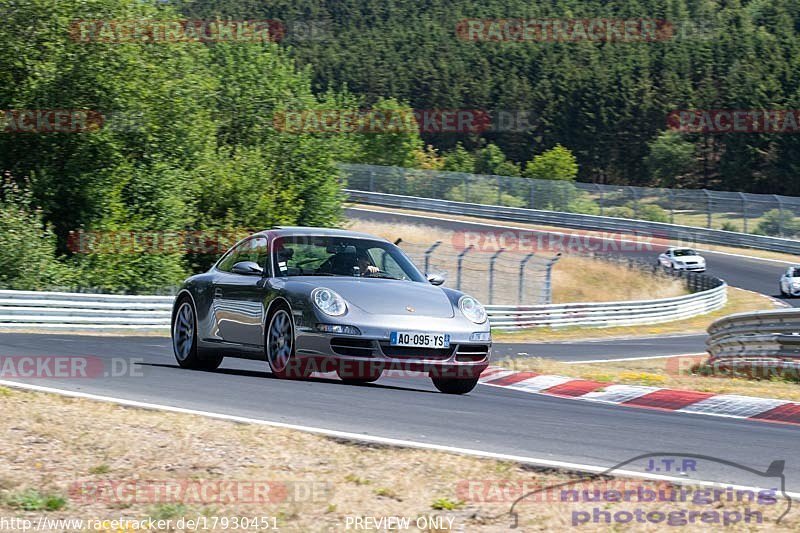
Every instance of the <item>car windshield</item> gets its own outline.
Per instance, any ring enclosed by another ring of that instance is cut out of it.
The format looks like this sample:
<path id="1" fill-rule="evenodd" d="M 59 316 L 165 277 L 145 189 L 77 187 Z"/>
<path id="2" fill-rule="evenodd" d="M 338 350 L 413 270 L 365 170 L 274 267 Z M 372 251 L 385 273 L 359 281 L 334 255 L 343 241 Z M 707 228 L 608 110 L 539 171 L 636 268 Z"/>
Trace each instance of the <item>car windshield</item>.
<path id="1" fill-rule="evenodd" d="M 426 281 L 420 272 L 398 247 L 387 242 L 375 240 L 334 236 L 304 236 L 281 237 L 275 240 L 273 247 L 274 273 L 279 277 L 312 276 L 335 276 L 406 280 L 420 282 Z"/>
<path id="2" fill-rule="evenodd" d="M 673 251 L 673 255 L 676 257 L 690 256 L 694 256 L 698 254 L 693 250 L 691 249 L 677 249 Z"/>
<path id="3" fill-rule="evenodd" d="M 791 274 L 791 276 L 795 278 L 799 278 L 800 276 L 800 267 L 795 267 L 797 268 L 794 268 Z"/>

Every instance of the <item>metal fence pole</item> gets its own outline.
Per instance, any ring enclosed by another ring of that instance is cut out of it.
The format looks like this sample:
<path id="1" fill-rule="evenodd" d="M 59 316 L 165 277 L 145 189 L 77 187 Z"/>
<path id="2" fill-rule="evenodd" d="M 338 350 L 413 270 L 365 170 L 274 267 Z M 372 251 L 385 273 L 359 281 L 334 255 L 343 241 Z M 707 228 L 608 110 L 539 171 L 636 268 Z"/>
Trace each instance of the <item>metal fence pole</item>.
<path id="1" fill-rule="evenodd" d="M 462 251 L 457 257 L 457 269 L 456 290 L 461 290 L 462 268 L 463 258 L 468 252 L 474 248 L 474 245 L 470 245 Z"/>
<path id="2" fill-rule="evenodd" d="M 535 255 L 535 251 L 527 255 L 520 261 L 519 272 L 518 298 L 518 304 L 522 306 L 524 292 L 523 288 L 524 284 L 524 271 L 525 267 L 528 262 Z"/>
<path id="3" fill-rule="evenodd" d="M 489 295 L 489 305 L 493 304 L 493 297 L 494 275 L 494 269 L 496 260 L 505 250 L 505 248 L 501 248 L 490 258 L 489 279 L 489 285 L 488 289 Z"/>
<path id="4" fill-rule="evenodd" d="M 670 223 L 674 225 L 674 214 L 675 216 L 674 201 L 675 191 L 672 189 L 668 189 L 669 202 L 670 218 Z"/>
<path id="5" fill-rule="evenodd" d="M 740 192 L 739 191 L 739 195 L 741 199 L 742 212 L 743 224 L 743 232 L 746 233 L 748 232 L 748 222 L 747 205 L 747 201 L 744 193 Z"/>
<path id="6" fill-rule="evenodd" d="M 370 170 L 369 173 L 369 191 L 371 192 L 375 192 L 374 183 L 375 174 L 374 170 Z"/>
<path id="7" fill-rule="evenodd" d="M 502 178 L 499 176 L 497 176 L 497 205 L 502 205 Z"/>
<path id="8" fill-rule="evenodd" d="M 436 241 L 432 246 L 425 251 L 424 256 L 424 266 L 425 272 L 423 273 L 427 276 L 429 272 L 429 263 L 430 257 L 436 248 L 442 244 L 442 241 Z"/>
<path id="9" fill-rule="evenodd" d="M 711 194 L 708 190 L 704 189 L 702 191 L 706 197 L 707 221 L 707 228 L 711 230 L 712 224 L 712 209 L 713 203 Z"/>
<path id="10" fill-rule="evenodd" d="M 561 253 L 558 253 L 551 259 L 549 261 L 546 268 L 545 289 L 545 304 L 552 304 L 552 271 L 555 264 L 561 257 Z"/>
<path id="11" fill-rule="evenodd" d="M 778 224 L 779 236 L 782 237 L 784 236 L 783 217 L 783 203 L 778 195 L 772 195 L 776 201 L 778 205 L 779 214 L 778 219 Z"/>
<path id="12" fill-rule="evenodd" d="M 600 216 L 604 216 L 604 191 L 603 187 L 599 184 L 595 184 L 596 189 L 598 190 L 599 196 L 599 200 L 598 202 L 600 210 Z"/>
<path id="13" fill-rule="evenodd" d="M 639 218 L 639 196 L 638 192 L 635 187 L 628 187 L 634 200 L 633 199 L 634 218 L 637 219 Z"/>

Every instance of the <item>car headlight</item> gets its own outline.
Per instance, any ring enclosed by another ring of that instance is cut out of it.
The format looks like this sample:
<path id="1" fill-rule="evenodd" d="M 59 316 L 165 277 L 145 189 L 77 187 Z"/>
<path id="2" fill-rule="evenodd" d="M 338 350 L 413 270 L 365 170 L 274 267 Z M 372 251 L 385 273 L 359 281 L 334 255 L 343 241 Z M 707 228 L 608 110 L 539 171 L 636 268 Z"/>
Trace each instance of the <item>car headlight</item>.
<path id="1" fill-rule="evenodd" d="M 795 281 L 793 282 L 792 283 L 792 287 L 796 289 L 800 288 L 800 283 L 799 281 Z"/>
<path id="2" fill-rule="evenodd" d="M 316 307 L 324 313 L 331 316 L 342 316 L 347 310 L 347 306 L 345 300 L 333 290 L 326 288 L 316 288 L 311 293 L 311 297 Z"/>
<path id="3" fill-rule="evenodd" d="M 459 307 L 463 315 L 471 321 L 477 324 L 481 324 L 487 321 L 487 313 L 483 306 L 475 299 L 469 296 L 462 296 L 459 301 Z"/>

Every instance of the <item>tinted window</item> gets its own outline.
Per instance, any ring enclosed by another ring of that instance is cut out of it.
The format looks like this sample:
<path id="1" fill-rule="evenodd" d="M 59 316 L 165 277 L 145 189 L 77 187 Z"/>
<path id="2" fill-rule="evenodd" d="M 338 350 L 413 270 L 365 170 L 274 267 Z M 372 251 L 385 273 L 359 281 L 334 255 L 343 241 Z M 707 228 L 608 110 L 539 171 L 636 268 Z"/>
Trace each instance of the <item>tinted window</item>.
<path id="1" fill-rule="evenodd" d="M 296 276 L 353 276 L 417 281 L 424 283 L 425 279 L 407 257 L 395 246 L 387 242 L 365 239 L 325 236 L 299 236 L 276 239 L 273 256 L 275 275 L 283 277 Z"/>
<path id="2" fill-rule="evenodd" d="M 251 261 L 255 262 L 264 269 L 268 256 L 268 247 L 266 238 L 259 237 L 253 238 L 241 243 L 229 252 L 216 267 L 222 271 L 231 272 L 234 265 L 239 262 L 246 261 Z"/>

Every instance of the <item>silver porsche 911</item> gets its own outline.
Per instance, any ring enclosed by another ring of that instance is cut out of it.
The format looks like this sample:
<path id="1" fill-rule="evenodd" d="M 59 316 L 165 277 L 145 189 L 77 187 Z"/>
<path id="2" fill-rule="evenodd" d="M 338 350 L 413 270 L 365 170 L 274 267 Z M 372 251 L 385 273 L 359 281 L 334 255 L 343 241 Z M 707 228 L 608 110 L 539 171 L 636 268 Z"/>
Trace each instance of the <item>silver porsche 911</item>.
<path id="1" fill-rule="evenodd" d="M 336 372 L 342 380 L 353 383 L 366 383 L 378 380 L 384 371 L 428 374 L 439 391 L 459 395 L 472 391 L 489 360 L 492 338 L 486 312 L 475 298 L 442 286 L 443 278 L 423 275 L 400 249 L 388 241 L 370 235 L 343 230 L 297 227 L 278 227 L 245 238 L 227 251 L 208 272 L 187 278 L 177 295 L 172 314 L 172 341 L 175 355 L 180 367 L 207 370 L 218 368 L 224 357 L 266 360 L 273 375 L 282 378 L 304 378 L 315 372 Z"/>

